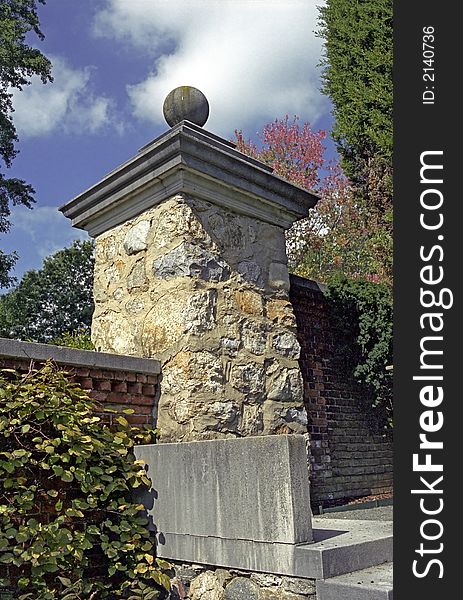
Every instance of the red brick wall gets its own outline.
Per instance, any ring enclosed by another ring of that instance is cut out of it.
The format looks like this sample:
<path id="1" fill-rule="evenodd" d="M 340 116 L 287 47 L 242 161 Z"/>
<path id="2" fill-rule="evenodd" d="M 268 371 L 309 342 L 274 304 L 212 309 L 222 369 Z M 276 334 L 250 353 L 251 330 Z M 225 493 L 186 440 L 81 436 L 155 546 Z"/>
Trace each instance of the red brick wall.
<path id="1" fill-rule="evenodd" d="M 100 403 L 118 412 L 111 414 L 105 414 L 104 420 L 109 424 L 121 413 L 131 424 L 139 426 L 146 424 L 154 426 L 154 412 L 157 398 L 158 376 L 156 375 L 115 370 L 59 364 L 61 368 L 68 371 L 71 379 L 81 385 L 81 387 L 90 391 L 90 395 Z M 0 368 L 10 368 L 20 371 L 26 372 L 30 369 L 31 361 L 27 359 L 0 357 Z M 130 415 L 122 414 L 123 409 L 133 409 L 134 413 Z M 40 366 L 40 362 L 36 362 L 36 368 Z"/>
<path id="2" fill-rule="evenodd" d="M 355 498 L 391 492 L 393 483 L 392 460 L 392 440 L 375 430 L 363 405 L 368 401 L 365 389 L 356 383 L 351 369 L 342 358 L 337 350 L 347 341 L 334 324 L 329 305 L 319 285 L 312 281 L 292 276 L 290 295 L 296 317 L 301 353 L 300 364 L 304 381 L 305 403 L 308 415 L 308 426 L 311 437 L 312 482 L 311 491 L 313 507 L 343 504 Z"/>

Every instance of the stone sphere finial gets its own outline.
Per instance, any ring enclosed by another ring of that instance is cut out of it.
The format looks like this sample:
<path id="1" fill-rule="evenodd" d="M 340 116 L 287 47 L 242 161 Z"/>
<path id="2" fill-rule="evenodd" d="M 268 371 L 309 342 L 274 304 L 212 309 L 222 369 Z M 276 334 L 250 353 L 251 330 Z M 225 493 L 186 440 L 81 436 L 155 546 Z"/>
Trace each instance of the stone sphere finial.
<path id="1" fill-rule="evenodd" d="M 202 127 L 207 121 L 209 114 L 209 104 L 204 94 L 199 90 L 191 86 L 181 86 L 172 90 L 165 99 L 163 106 L 163 112 L 165 119 L 171 128 L 183 120 L 187 120 L 196 124 Z"/>

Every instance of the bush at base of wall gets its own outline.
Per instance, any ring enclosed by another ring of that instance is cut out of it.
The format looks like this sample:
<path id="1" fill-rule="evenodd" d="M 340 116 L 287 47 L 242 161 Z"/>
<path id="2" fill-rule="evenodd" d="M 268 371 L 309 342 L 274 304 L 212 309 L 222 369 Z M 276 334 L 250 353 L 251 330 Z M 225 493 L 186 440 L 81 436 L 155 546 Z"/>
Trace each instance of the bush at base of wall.
<path id="1" fill-rule="evenodd" d="M 145 600 L 162 597 L 163 589 L 170 589 L 169 564 L 155 557 L 153 540 L 146 527 L 146 519 L 140 516 L 141 505 L 131 502 L 131 489 L 150 484 L 142 464 L 134 459 L 131 451 L 135 443 L 150 443 L 155 432 L 131 428 L 123 416 L 118 416 L 112 429 L 102 424 L 101 418 L 95 415 L 96 403 L 76 384 L 49 362 L 41 369 L 22 376 L 11 370 L 0 371 L 0 587 L 8 587 L 19 600 L 83 600 L 130 597 L 136 600 Z"/>

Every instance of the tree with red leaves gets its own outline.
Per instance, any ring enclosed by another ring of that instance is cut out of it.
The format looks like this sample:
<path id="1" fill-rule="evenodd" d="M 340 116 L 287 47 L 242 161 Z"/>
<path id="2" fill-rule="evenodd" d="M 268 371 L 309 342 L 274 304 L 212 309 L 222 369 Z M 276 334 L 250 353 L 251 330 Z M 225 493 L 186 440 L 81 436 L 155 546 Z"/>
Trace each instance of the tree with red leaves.
<path id="1" fill-rule="evenodd" d="M 309 217 L 296 223 L 287 233 L 287 245 L 290 267 L 294 273 L 326 282 L 332 273 L 337 272 L 356 278 L 362 277 L 372 280 L 385 280 L 385 274 L 380 271 L 371 242 L 371 234 L 366 213 L 355 201 L 348 181 L 336 159 L 325 160 L 326 149 L 323 143 L 327 133 L 323 130 L 314 131 L 306 121 L 301 125 L 297 116 L 291 121 L 287 116 L 267 124 L 258 135 L 258 144 L 244 138 L 242 131 L 235 130 L 235 143 L 238 150 L 273 167 L 275 174 L 303 188 L 314 192 L 320 196 L 318 204 Z"/>

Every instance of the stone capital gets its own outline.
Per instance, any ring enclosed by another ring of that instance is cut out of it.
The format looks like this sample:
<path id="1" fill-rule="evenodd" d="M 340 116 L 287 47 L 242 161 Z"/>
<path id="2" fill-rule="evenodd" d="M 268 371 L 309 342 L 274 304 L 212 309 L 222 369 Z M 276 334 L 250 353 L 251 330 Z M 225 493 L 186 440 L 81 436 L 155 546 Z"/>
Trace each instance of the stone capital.
<path id="1" fill-rule="evenodd" d="M 88 231 L 91 236 L 96 236 L 135 217 L 178 193 L 190 194 L 236 213 L 245 215 L 287 229 L 297 220 L 307 216 L 319 199 L 316 195 L 290 183 L 273 174 L 270 167 L 236 150 L 233 144 L 187 121 L 183 121 L 142 148 L 137 155 L 115 169 L 99 182 L 60 208 L 64 215 L 72 220 L 74 226 Z"/>

